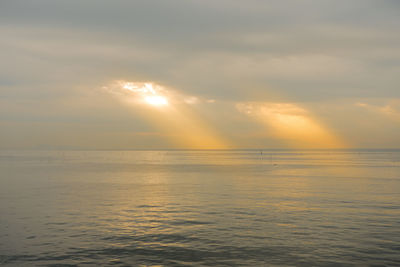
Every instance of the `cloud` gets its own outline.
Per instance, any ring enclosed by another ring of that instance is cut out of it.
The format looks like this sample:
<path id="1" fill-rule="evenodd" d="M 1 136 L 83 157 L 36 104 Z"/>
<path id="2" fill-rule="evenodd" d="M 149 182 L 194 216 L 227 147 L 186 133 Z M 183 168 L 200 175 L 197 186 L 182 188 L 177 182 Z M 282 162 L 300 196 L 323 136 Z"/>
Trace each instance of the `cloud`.
<path id="1" fill-rule="evenodd" d="M 201 99 L 194 96 L 188 96 L 170 88 L 166 88 L 160 85 L 150 82 L 138 82 L 116 81 L 110 85 L 102 88 L 114 95 L 122 102 L 128 106 L 135 109 L 135 112 L 140 113 L 143 118 L 151 123 L 165 135 L 170 136 L 169 141 L 173 143 L 180 148 L 188 149 L 218 149 L 233 148 L 228 140 L 220 136 L 212 125 L 201 116 L 198 113 L 192 106 L 198 103 Z M 209 104 L 206 99 L 203 104 Z"/>
<path id="2" fill-rule="evenodd" d="M 245 98 L 244 91 L 265 92 L 272 88 L 300 100 L 346 97 L 381 96 L 398 96 L 397 83 L 399 70 L 396 66 L 400 56 L 397 48 L 400 41 L 400 37 L 394 34 L 397 28 L 395 12 L 397 6 L 390 1 L 383 1 L 379 4 L 363 1 L 356 1 L 345 5 L 328 1 L 304 1 L 300 3 L 293 2 L 290 7 L 278 1 L 263 2 L 257 1 L 244 2 L 232 1 L 211 2 L 157 1 L 86 1 L 58 2 L 41 0 L 34 3 L 23 1 L 6 1 L 1 8 L 2 57 L 5 67 L 0 71 L 12 82 L 20 83 L 27 79 L 32 85 L 53 82 L 73 83 L 77 81 L 92 84 L 101 79 L 99 85 L 115 79 L 151 80 L 177 88 L 181 88 L 193 94 L 211 98 L 229 97 L 237 100 Z M 246 87 L 250 82 L 253 88 Z"/>
<path id="3" fill-rule="evenodd" d="M 400 121 L 400 99 L 393 99 L 389 101 L 390 102 L 382 105 L 375 104 L 371 104 L 364 102 L 360 102 L 356 103 L 356 106 L 361 107 L 368 110 L 369 111 L 382 115 L 391 119 L 395 121 Z"/>
<path id="4" fill-rule="evenodd" d="M 0 67 L 0 124 L 8 128 L 4 143 L 15 144 L 25 138 L 15 139 L 13 133 L 35 129 L 31 122 L 40 122 L 43 135 L 54 133 L 54 138 L 49 138 L 49 143 L 56 144 L 56 127 L 79 137 L 79 124 L 86 123 L 88 135 L 99 136 L 104 129 L 110 129 L 130 147 L 129 138 L 135 138 L 135 145 L 141 137 L 130 133 L 155 131 L 147 120 L 133 112 L 129 117 L 119 100 L 98 89 L 116 80 L 135 81 L 151 81 L 168 89 L 182 105 L 190 106 L 192 111 L 230 139 L 236 140 L 239 146 L 246 146 L 251 143 L 244 136 L 259 136 L 260 128 L 246 115 L 235 110 L 235 103 L 289 103 L 295 107 L 302 107 L 309 115 L 300 115 L 322 125 L 334 122 L 335 130 L 354 137 L 370 126 L 349 123 L 368 112 L 385 115 L 388 119 L 397 117 L 398 108 L 395 104 L 375 103 L 376 99 L 400 99 L 399 81 L 400 37 L 397 33 L 400 23 L 398 18 L 399 4 L 392 0 L 372 1 L 358 0 L 347 2 L 322 0 L 286 1 L 239 1 L 223 0 L 219 1 L 143 0 L 128 1 L 118 0 L 57 1 L 45 0 L 30 1 L 6 0 L 0 3 L 0 56 L 2 60 Z M 381 131 L 394 132 L 397 128 L 384 123 Z M 354 107 L 353 102 L 367 103 L 369 110 Z M 267 136 L 266 145 L 274 144 L 272 136 Z M 269 116 L 279 116 L 269 105 Z M 30 141 L 32 146 L 42 140 L 38 137 Z M 337 109 L 350 110 L 350 114 L 343 114 Z M 168 145 L 162 140 L 154 143 Z M 259 145 L 258 139 L 250 145 Z M 286 118 L 294 115 L 279 114 Z M 309 107 L 324 106 L 313 110 Z M 67 142 L 72 146 L 74 139 Z"/>
<path id="5" fill-rule="evenodd" d="M 305 109 L 293 103 L 263 103 L 251 102 L 249 103 L 238 103 L 236 106 L 239 111 L 245 113 L 250 117 L 255 119 L 267 127 L 266 130 L 271 132 L 273 136 L 277 141 L 282 142 L 292 148 L 342 148 L 346 147 L 343 141 L 319 122 Z"/>

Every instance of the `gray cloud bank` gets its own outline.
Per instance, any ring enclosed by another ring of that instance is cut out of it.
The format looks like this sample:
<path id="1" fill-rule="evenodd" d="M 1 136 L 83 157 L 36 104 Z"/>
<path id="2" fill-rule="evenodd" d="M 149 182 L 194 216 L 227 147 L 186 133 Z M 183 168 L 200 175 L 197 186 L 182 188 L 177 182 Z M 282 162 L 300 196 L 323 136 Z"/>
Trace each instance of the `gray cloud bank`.
<path id="1" fill-rule="evenodd" d="M 149 134 L 145 142 L 137 142 L 137 133 L 152 132 L 152 128 L 134 114 L 129 114 L 112 99 L 96 90 L 113 80 L 152 81 L 180 90 L 188 94 L 217 100 L 221 102 L 256 101 L 303 103 L 340 131 L 355 141 L 364 128 L 350 123 L 372 111 L 353 105 L 359 102 L 374 104 L 400 98 L 400 35 L 396 33 L 400 27 L 400 5 L 398 1 L 380 0 L 330 1 L 326 0 L 278 1 L 240 1 L 232 0 L 210 1 L 156 1 L 152 0 L 134 1 L 62 1 L 40 0 L 34 1 L 4 0 L 0 3 L 0 125 L 4 129 L 0 134 L 0 148 L 25 147 L 56 147 L 122 148 L 167 146 L 154 134 Z M 387 118 L 386 131 L 368 136 L 354 146 L 368 146 L 369 141 L 390 136 L 387 140 L 373 146 L 399 146 L 400 140 L 393 134 L 400 129 Z M 228 121 L 221 131 L 234 132 L 238 117 L 227 114 L 223 121 Z M 81 140 L 91 136 L 98 136 L 88 143 Z M 247 146 L 246 142 L 239 140 L 240 146 Z M 116 136 L 125 136 L 118 141 L 114 140 Z"/>

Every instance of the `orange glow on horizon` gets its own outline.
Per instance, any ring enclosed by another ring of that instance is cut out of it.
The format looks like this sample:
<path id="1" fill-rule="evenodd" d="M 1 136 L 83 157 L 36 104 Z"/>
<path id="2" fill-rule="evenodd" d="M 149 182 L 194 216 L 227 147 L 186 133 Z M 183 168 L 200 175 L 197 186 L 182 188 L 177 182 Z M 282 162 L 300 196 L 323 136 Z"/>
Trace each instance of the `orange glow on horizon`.
<path id="1" fill-rule="evenodd" d="M 224 139 L 220 137 L 214 129 L 196 113 L 189 105 L 197 103 L 196 98 L 186 96 L 152 83 L 138 83 L 119 81 L 111 88 L 107 89 L 119 96 L 119 99 L 131 106 L 134 105 L 140 107 L 140 112 L 145 119 L 157 127 L 166 136 L 170 139 L 169 141 L 183 149 L 224 149 L 232 147 Z"/>
<path id="2" fill-rule="evenodd" d="M 292 148 L 345 148 L 345 143 L 341 140 L 325 127 L 310 115 L 308 111 L 294 104 L 288 103 L 241 103 L 237 105 L 238 110 L 257 120 L 269 129 L 274 139 L 275 138 Z"/>

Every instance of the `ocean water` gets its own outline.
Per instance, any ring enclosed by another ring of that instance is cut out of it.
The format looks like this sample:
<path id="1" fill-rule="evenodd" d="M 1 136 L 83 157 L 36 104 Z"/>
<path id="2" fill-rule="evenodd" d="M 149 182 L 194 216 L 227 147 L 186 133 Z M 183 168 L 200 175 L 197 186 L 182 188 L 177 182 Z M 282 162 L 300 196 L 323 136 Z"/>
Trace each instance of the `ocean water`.
<path id="1" fill-rule="evenodd" d="M 0 151 L 0 265 L 9 266 L 313 266 L 400 266 L 400 150 L 323 150 L 315 151 L 263 150 L 237 151 Z"/>

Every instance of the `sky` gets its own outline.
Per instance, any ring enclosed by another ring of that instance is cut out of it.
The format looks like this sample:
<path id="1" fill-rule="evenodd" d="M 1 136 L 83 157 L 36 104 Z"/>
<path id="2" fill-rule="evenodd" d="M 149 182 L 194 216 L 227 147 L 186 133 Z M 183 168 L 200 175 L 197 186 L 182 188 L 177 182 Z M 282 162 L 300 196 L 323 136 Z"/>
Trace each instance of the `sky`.
<path id="1" fill-rule="evenodd" d="M 70 0 L 66 1 L 42 0 L 0 0 L 0 149 L 151 149 L 340 148 L 400 148 L 400 16 L 400 1 L 394 0 L 291 0 L 284 1 L 248 0 L 167 0 Z"/>

